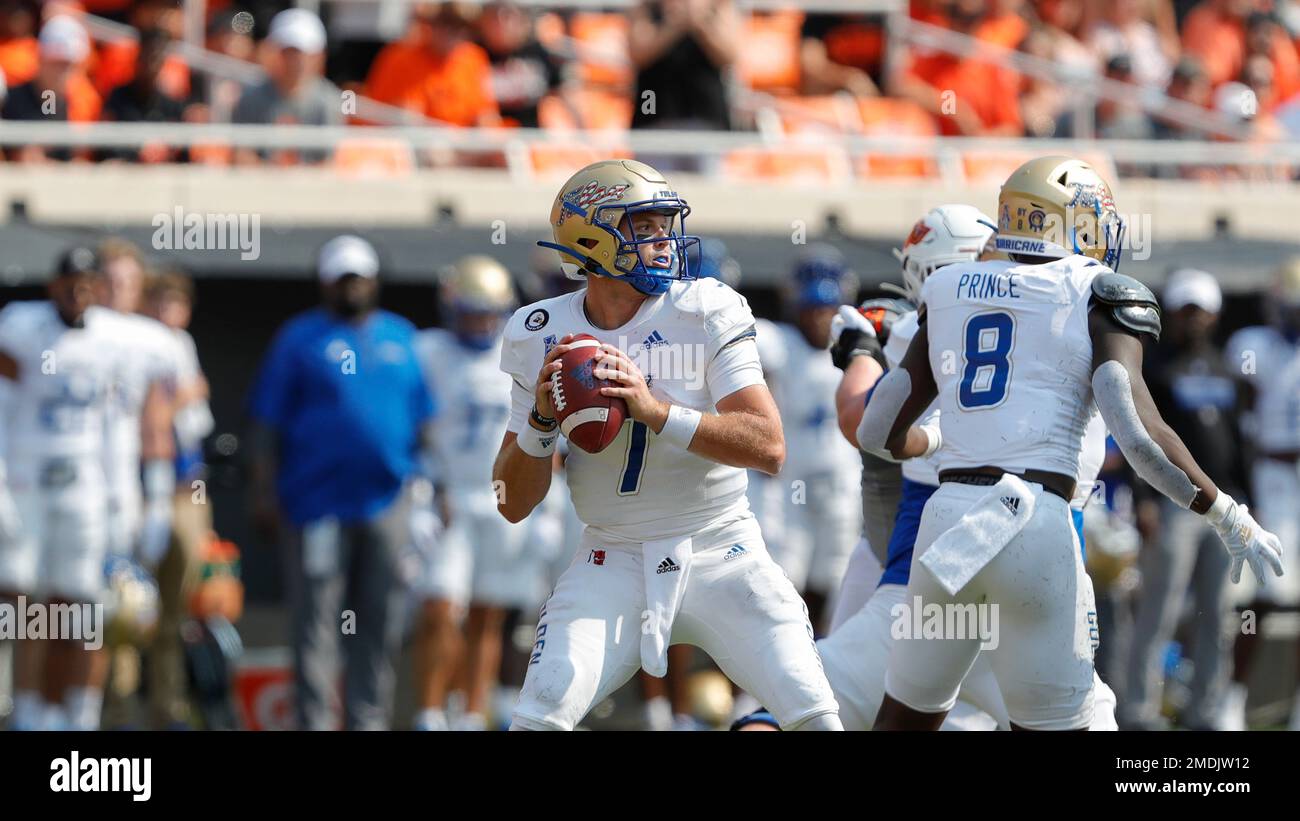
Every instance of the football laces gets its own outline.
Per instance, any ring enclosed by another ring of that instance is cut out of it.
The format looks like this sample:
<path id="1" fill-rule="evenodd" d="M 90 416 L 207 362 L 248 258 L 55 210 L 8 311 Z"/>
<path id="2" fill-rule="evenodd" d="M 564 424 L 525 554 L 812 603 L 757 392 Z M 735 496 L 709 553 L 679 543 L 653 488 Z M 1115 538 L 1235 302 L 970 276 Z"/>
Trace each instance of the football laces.
<path id="1" fill-rule="evenodd" d="M 563 411 L 566 406 L 566 401 L 562 385 L 561 372 L 557 371 L 551 376 L 552 390 L 552 402 L 557 413 Z"/>

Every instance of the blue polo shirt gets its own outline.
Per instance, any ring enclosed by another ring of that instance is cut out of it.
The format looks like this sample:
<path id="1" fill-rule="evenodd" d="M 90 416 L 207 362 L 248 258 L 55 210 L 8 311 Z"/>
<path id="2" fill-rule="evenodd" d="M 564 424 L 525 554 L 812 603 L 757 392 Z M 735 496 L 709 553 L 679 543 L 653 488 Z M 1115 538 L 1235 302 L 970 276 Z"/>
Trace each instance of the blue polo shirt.
<path id="1" fill-rule="evenodd" d="M 365 521 L 387 507 L 396 497 L 404 481 L 415 467 L 422 426 L 436 414 L 436 406 L 423 377 L 413 349 L 414 325 L 397 315 L 376 310 L 359 325 L 343 321 L 321 307 L 294 317 L 280 329 L 266 355 L 250 397 L 249 414 L 279 433 L 278 494 L 287 516 L 298 526 L 329 515 L 345 522 Z"/>

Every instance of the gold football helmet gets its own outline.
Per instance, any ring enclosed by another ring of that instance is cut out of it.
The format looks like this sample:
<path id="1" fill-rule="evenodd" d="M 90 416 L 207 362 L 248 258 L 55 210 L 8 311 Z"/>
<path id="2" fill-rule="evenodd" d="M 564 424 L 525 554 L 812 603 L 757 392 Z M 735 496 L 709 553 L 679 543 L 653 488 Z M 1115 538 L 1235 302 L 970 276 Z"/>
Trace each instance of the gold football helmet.
<path id="1" fill-rule="evenodd" d="M 1286 260 L 1275 273 L 1274 292 L 1278 300 L 1286 306 L 1300 306 L 1300 256 L 1295 256 Z"/>
<path id="2" fill-rule="evenodd" d="M 996 249 L 1015 258 L 1021 257 L 1060 258 L 1078 254 L 1096 259 L 1117 271 L 1125 229 L 1124 222 L 1117 212 L 1109 185 L 1088 163 L 1063 156 L 1049 156 L 1032 160 L 1020 166 L 1002 186 L 999 197 Z"/>
<path id="3" fill-rule="evenodd" d="M 555 242 L 537 244 L 558 251 L 566 277 L 581 280 L 589 273 L 624 280 L 643 293 L 654 295 L 666 292 L 673 281 L 695 278 L 688 262 L 688 252 L 700 242 L 698 237 L 684 235 L 684 220 L 691 210 L 660 173 L 647 164 L 631 160 L 611 160 L 594 163 L 577 172 L 563 185 L 552 206 L 550 218 Z M 631 219 L 634 214 L 647 211 L 662 214 L 669 219 L 662 236 L 633 237 Z M 649 265 L 642 259 L 641 246 L 666 243 L 668 248 Z"/>
<path id="4" fill-rule="evenodd" d="M 445 271 L 442 284 L 442 301 L 452 320 L 453 329 L 463 344 L 476 349 L 486 350 L 493 346 L 507 315 L 517 304 L 511 274 L 502 264 L 490 256 L 476 254 L 462 257 Z"/>

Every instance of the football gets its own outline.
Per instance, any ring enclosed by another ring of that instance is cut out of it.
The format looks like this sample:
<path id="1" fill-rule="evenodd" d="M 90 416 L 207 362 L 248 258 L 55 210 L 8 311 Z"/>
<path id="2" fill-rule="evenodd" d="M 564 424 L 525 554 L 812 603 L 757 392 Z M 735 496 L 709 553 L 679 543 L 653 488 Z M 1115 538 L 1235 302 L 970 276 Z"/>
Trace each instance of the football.
<path id="1" fill-rule="evenodd" d="M 600 358 L 600 342 L 590 335 L 580 333 L 571 344 L 578 346 L 561 356 L 562 368 L 552 376 L 552 398 L 560 430 L 571 444 L 589 453 L 599 453 L 617 437 L 628 414 L 626 404 L 622 398 L 605 396 L 600 393 L 601 388 L 619 384 L 613 381 L 594 378 L 593 372 Z"/>

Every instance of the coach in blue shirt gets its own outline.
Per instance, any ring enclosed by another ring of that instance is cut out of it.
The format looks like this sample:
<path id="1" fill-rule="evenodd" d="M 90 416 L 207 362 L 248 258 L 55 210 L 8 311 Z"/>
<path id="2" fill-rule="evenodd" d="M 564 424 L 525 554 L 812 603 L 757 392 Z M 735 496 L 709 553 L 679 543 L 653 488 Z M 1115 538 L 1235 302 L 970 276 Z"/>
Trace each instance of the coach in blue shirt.
<path id="1" fill-rule="evenodd" d="M 436 411 L 411 345 L 415 329 L 409 321 L 377 308 L 379 260 L 372 246 L 358 237 L 346 235 L 333 239 L 321 249 L 317 266 L 323 305 L 290 319 L 274 337 L 251 394 L 254 513 L 261 532 L 286 535 L 289 597 L 292 611 L 297 721 L 301 729 L 334 729 L 330 693 L 337 680 L 336 642 L 341 635 L 344 664 L 344 716 L 347 729 L 385 729 L 390 720 L 405 591 L 399 567 L 407 541 L 410 503 L 404 489 L 416 468 L 417 452 Z"/>

